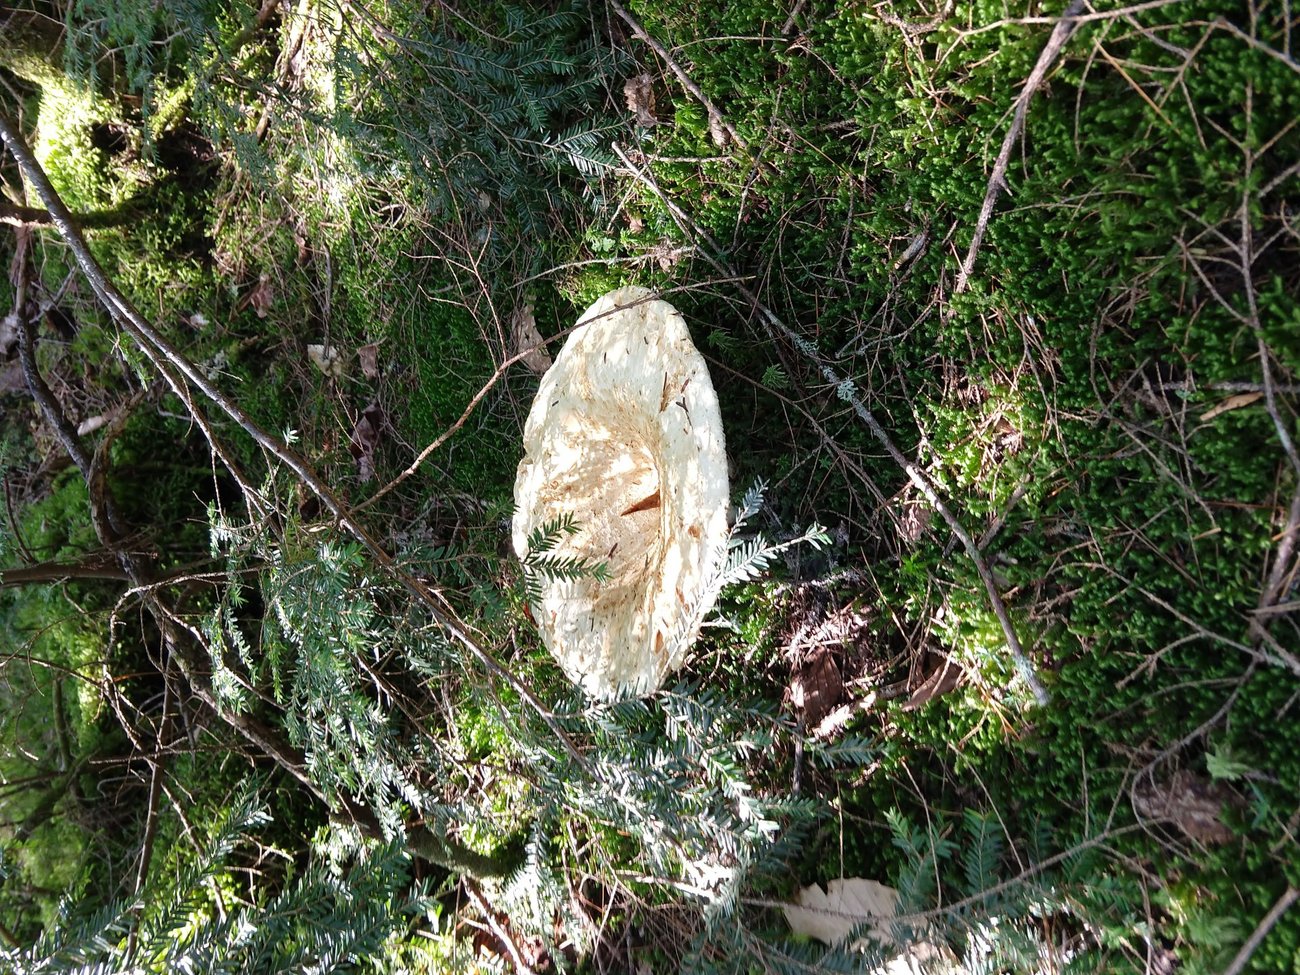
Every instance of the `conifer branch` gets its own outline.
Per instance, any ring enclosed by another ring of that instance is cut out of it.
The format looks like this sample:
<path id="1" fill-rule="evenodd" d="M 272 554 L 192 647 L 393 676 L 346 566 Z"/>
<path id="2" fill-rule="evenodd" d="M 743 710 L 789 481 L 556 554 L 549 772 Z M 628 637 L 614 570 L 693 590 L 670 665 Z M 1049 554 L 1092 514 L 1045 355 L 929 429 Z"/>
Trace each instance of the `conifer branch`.
<path id="1" fill-rule="evenodd" d="M 204 674 L 203 637 L 164 602 L 157 580 L 143 558 L 122 544 L 126 532 L 105 479 L 107 451 L 101 450 L 90 456 L 37 369 L 29 327 L 19 315 L 25 372 L 34 398 L 84 477 L 90 498 L 91 520 L 101 543 L 114 554 L 159 627 L 169 658 L 176 662 L 194 694 L 236 732 L 302 784 L 337 815 L 344 815 L 367 835 L 377 839 L 384 837 L 383 826 L 371 810 L 342 793 L 335 803 L 308 775 L 305 756 L 275 729 L 253 716 L 224 706 Z M 183 400 L 190 404 L 189 388 L 176 372 L 184 375 L 311 488 L 374 557 L 420 598 L 445 631 L 513 685 L 539 712 L 584 765 L 585 761 L 553 718 L 519 682 L 444 615 L 426 586 L 396 566 L 392 558 L 357 524 L 309 466 L 278 439 L 264 432 L 149 325 L 107 278 L 91 254 L 69 212 L 9 120 L 0 115 L 0 136 L 18 161 L 26 178 L 44 203 L 95 292 Z M 413 829 L 408 844 L 413 852 L 452 871 L 482 876 L 506 873 L 512 865 L 509 859 L 478 854 L 456 841 L 422 826 Z M 222 455 L 206 423 L 202 425 L 215 451 Z"/>

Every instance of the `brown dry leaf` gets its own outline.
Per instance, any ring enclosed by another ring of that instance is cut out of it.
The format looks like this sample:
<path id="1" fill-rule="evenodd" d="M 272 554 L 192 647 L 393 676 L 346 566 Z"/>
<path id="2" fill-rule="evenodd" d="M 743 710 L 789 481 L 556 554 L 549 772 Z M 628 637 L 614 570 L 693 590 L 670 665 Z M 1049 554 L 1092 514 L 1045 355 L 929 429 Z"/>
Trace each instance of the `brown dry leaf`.
<path id="1" fill-rule="evenodd" d="M 320 344 L 308 344 L 307 349 L 308 358 L 322 374 L 334 378 L 340 378 L 344 372 L 344 360 L 337 347 Z"/>
<path id="2" fill-rule="evenodd" d="M 297 249 L 297 263 L 304 266 L 308 261 L 311 255 L 310 247 L 305 233 L 296 228 L 293 233 L 293 239 Z"/>
<path id="3" fill-rule="evenodd" d="M 816 727 L 838 703 L 843 694 L 843 683 L 840 671 L 832 655 L 823 648 L 813 653 L 796 668 L 790 683 L 790 700 L 792 705 L 802 713 L 806 727 Z"/>
<path id="4" fill-rule="evenodd" d="M 902 707 L 903 712 L 915 710 L 931 700 L 950 692 L 958 687 L 965 676 L 964 669 L 950 658 L 946 658 L 912 694 Z"/>
<path id="5" fill-rule="evenodd" d="M 627 107 L 636 115 L 636 124 L 645 127 L 652 127 L 661 123 L 655 114 L 655 99 L 652 76 L 648 73 L 643 73 L 630 78 L 625 82 L 624 91 Z"/>
<path id="6" fill-rule="evenodd" d="M 379 343 L 369 343 L 358 348 L 357 353 L 361 371 L 366 379 L 376 379 L 380 376 L 377 357 Z"/>
<path id="7" fill-rule="evenodd" d="M 900 520 L 902 538 L 909 544 L 914 544 L 918 542 L 927 530 L 933 518 L 934 511 L 927 502 L 918 500 L 907 504 Z"/>
<path id="8" fill-rule="evenodd" d="M 1132 796 L 1134 808 L 1143 817 L 1171 822 L 1192 840 L 1210 844 L 1227 843 L 1233 838 L 1233 832 L 1222 820 L 1224 808 L 1232 799 L 1231 793 L 1223 786 L 1204 780 L 1186 769 L 1177 771 L 1168 782 L 1157 783 L 1145 778 L 1134 788 Z"/>
<path id="9" fill-rule="evenodd" d="M 274 295 L 270 282 L 270 276 L 262 272 L 257 283 L 245 299 L 245 303 L 252 308 L 259 318 L 265 318 L 271 306 Z"/>
<path id="10" fill-rule="evenodd" d="M 358 465 L 358 475 L 362 483 L 368 483 L 374 476 L 374 452 L 380 441 L 380 432 L 384 423 L 384 415 L 377 403 L 371 403 L 362 413 L 355 426 L 349 448 Z"/>
<path id="11" fill-rule="evenodd" d="M 543 338 L 537 329 L 532 302 L 518 305 L 511 317 L 511 356 L 526 352 L 522 360 L 525 366 L 534 372 L 540 374 L 545 373 L 554 363 L 545 347 Z"/>
<path id="12" fill-rule="evenodd" d="M 1208 422 L 1224 413 L 1251 405 L 1264 397 L 1263 391 L 1251 391 L 1231 396 L 1217 404 L 1202 414 L 1200 418 L 1202 423 Z"/>
<path id="13" fill-rule="evenodd" d="M 650 248 L 645 253 L 646 257 L 655 261 L 661 270 L 666 272 L 679 262 L 683 256 L 690 252 L 689 248 L 678 247 L 665 240 Z"/>

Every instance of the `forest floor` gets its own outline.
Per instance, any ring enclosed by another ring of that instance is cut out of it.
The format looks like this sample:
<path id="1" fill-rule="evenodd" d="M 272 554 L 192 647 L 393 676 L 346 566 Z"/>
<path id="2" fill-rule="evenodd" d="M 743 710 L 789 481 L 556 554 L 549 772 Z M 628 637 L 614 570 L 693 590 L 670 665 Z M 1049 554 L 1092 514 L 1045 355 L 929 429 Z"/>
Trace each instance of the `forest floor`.
<path id="1" fill-rule="evenodd" d="M 998 2 L 762 0 L 430 5 L 402 0 L 190 5 L 32 0 L 0 12 L 0 108 L 13 149 L 0 160 L 0 459 L 6 504 L 0 522 L 0 958 L 24 971 L 157 969 L 590 972 L 875 970 L 900 953 L 935 971 L 1300 972 L 1300 450 L 1300 62 L 1290 5 L 1186 0 L 1017 8 Z M 708 366 L 721 408 L 736 524 L 729 584 L 680 671 L 650 697 L 602 704 L 583 697 L 543 647 L 531 608 L 539 582 L 590 570 L 515 555 L 510 532 L 524 424 L 542 375 L 592 301 L 626 284 L 648 288 L 679 310 Z"/>

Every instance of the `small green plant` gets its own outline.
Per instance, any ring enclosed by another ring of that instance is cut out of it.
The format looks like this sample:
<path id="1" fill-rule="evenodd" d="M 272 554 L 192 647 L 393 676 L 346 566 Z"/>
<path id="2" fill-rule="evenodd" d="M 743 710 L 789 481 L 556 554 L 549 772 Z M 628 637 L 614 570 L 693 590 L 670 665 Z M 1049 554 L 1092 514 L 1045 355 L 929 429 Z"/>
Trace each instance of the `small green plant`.
<path id="1" fill-rule="evenodd" d="M 524 577 L 526 599 L 530 604 L 537 605 L 542 601 L 542 586 L 544 582 L 571 581 L 587 578 L 600 582 L 609 581 L 608 563 L 594 561 L 580 556 L 564 556 L 553 554 L 556 547 L 566 538 L 578 534 L 581 528 L 572 514 L 566 513 L 533 529 L 527 540 L 527 550 L 521 561 Z"/>

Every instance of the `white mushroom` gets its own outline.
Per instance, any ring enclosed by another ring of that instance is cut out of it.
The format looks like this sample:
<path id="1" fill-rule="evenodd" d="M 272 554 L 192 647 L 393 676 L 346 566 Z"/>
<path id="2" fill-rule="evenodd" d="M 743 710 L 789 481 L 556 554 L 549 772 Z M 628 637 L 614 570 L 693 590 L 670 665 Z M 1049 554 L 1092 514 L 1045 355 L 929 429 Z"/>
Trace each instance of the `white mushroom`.
<path id="1" fill-rule="evenodd" d="M 550 554 L 606 564 L 605 579 L 541 580 L 541 601 L 532 608 L 544 642 L 571 679 L 595 698 L 649 694 L 682 664 L 709 601 L 708 584 L 726 553 L 728 496 L 727 463 L 718 402 L 706 366 L 677 310 L 643 288 L 625 287 L 604 296 L 586 311 L 542 382 L 524 427 L 524 449 L 515 484 L 514 549 L 524 559 L 532 531 L 569 515 L 579 524 L 578 533 L 565 537 Z"/>

